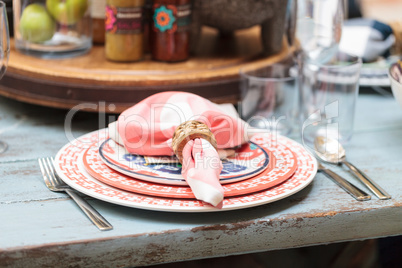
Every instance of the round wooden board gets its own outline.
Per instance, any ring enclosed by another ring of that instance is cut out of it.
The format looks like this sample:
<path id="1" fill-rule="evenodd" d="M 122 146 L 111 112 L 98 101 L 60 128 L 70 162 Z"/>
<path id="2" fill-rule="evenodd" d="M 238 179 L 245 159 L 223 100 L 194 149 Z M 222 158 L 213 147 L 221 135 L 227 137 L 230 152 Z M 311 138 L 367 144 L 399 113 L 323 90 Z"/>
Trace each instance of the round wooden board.
<path id="1" fill-rule="evenodd" d="M 104 46 L 94 46 L 89 53 L 83 56 L 68 59 L 52 60 L 46 60 L 24 55 L 15 50 L 13 43 L 7 72 L 0 82 L 0 94 L 20 101 L 52 107 L 70 109 L 80 104 L 78 109 L 95 112 L 105 107 L 107 112 L 118 113 L 147 97 L 158 92 L 175 90 L 195 93 L 218 103 L 237 103 L 239 94 L 239 69 L 243 67 L 270 65 L 289 57 L 293 49 L 284 44 L 281 53 L 268 57 L 264 57 L 260 37 L 259 27 L 240 31 L 229 37 L 221 37 L 216 30 L 204 27 L 202 37 L 195 53 L 188 61 L 177 63 L 167 63 L 151 61 L 150 56 L 146 55 L 144 61 L 132 63 L 118 63 L 105 60 Z"/>

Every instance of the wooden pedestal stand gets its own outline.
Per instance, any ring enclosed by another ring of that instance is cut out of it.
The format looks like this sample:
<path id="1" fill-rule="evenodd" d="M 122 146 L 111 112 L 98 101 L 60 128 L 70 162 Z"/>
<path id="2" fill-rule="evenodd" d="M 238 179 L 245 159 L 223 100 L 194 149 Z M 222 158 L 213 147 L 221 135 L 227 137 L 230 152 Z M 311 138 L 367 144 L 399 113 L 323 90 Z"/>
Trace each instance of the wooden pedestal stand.
<path id="1" fill-rule="evenodd" d="M 68 109 L 83 103 L 91 103 L 97 105 L 81 105 L 81 109 L 96 112 L 100 107 L 99 103 L 104 101 L 107 112 L 119 113 L 139 101 L 155 93 L 174 90 L 194 93 L 218 103 L 228 102 L 236 103 L 239 96 L 239 69 L 243 67 L 269 65 L 287 58 L 292 50 L 285 45 L 280 53 L 269 57 L 263 57 L 258 26 L 248 30 L 240 31 L 230 37 L 220 37 L 217 31 L 209 28 L 205 28 L 196 53 L 187 62 L 173 63 L 167 63 L 151 61 L 150 56 L 146 54 L 144 61 L 133 63 L 114 63 L 105 59 L 103 46 L 94 46 L 87 55 L 68 59 L 52 60 L 46 60 L 24 55 L 15 50 L 13 42 L 7 71 L 0 83 L 0 94 L 20 101 L 47 106 Z"/>

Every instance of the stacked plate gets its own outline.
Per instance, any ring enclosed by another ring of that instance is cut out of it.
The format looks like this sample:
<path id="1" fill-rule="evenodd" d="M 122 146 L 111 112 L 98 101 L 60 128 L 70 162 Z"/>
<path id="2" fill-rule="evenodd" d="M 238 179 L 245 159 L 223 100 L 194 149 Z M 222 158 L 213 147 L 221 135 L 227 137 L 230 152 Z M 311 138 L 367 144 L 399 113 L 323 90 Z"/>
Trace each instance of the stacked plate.
<path id="1" fill-rule="evenodd" d="M 56 155 L 55 164 L 58 175 L 69 185 L 78 191 L 95 198 L 119 205 L 150 210 L 182 212 L 202 212 L 232 210 L 246 208 L 266 204 L 289 196 L 296 193 L 308 185 L 313 179 L 317 170 L 317 164 L 315 158 L 298 143 L 285 137 L 266 134 L 259 134 L 253 137 L 250 142 L 237 149 L 235 155 L 223 161 L 223 169 L 221 173 L 220 180 L 226 193 L 222 209 L 217 209 L 201 201 L 196 200 L 192 192 L 181 175 L 181 165 L 173 158 L 157 158 L 150 162 L 146 157 L 127 153 L 124 148 L 109 139 L 107 129 L 103 129 L 85 135 L 66 144 Z M 170 164 L 157 163 L 161 160 Z"/>

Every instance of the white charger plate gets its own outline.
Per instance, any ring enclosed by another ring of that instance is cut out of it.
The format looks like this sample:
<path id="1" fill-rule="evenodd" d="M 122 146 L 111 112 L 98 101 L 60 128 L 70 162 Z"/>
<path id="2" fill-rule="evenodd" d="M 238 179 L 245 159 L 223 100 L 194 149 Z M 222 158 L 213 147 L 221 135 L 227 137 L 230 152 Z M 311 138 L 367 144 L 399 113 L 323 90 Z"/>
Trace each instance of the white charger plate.
<path id="1" fill-rule="evenodd" d="M 207 204 L 201 201 L 190 199 L 180 199 L 157 197 L 137 194 L 112 187 L 97 180 L 88 174 L 85 170 L 81 161 L 83 153 L 95 143 L 98 146 L 97 142 L 105 139 L 107 135 L 107 130 L 103 129 L 82 136 L 65 145 L 57 154 L 55 158 L 55 168 L 61 179 L 73 188 L 82 193 L 95 198 L 108 202 L 129 207 L 158 211 L 181 212 L 212 212 L 242 209 L 270 203 L 285 198 L 298 192 L 311 183 L 317 172 L 317 164 L 316 159 L 297 142 L 281 136 L 275 137 L 265 134 L 253 136 L 252 141 L 257 144 L 274 147 L 277 142 L 283 144 L 292 150 L 296 154 L 298 168 L 292 177 L 280 185 L 261 191 L 245 195 L 226 198 L 224 199 L 222 209 L 218 209 Z"/>

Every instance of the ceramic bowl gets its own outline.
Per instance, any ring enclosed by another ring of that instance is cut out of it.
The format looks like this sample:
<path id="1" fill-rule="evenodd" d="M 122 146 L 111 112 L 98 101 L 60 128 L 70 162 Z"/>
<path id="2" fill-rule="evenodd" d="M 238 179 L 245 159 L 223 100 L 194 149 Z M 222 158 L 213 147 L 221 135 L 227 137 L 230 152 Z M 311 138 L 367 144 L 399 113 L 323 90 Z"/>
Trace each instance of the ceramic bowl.
<path id="1" fill-rule="evenodd" d="M 395 63 L 390 66 L 388 74 L 391 83 L 391 87 L 393 94 L 395 98 L 398 102 L 401 108 L 402 108 L 402 71 L 401 64 L 399 63 Z"/>

